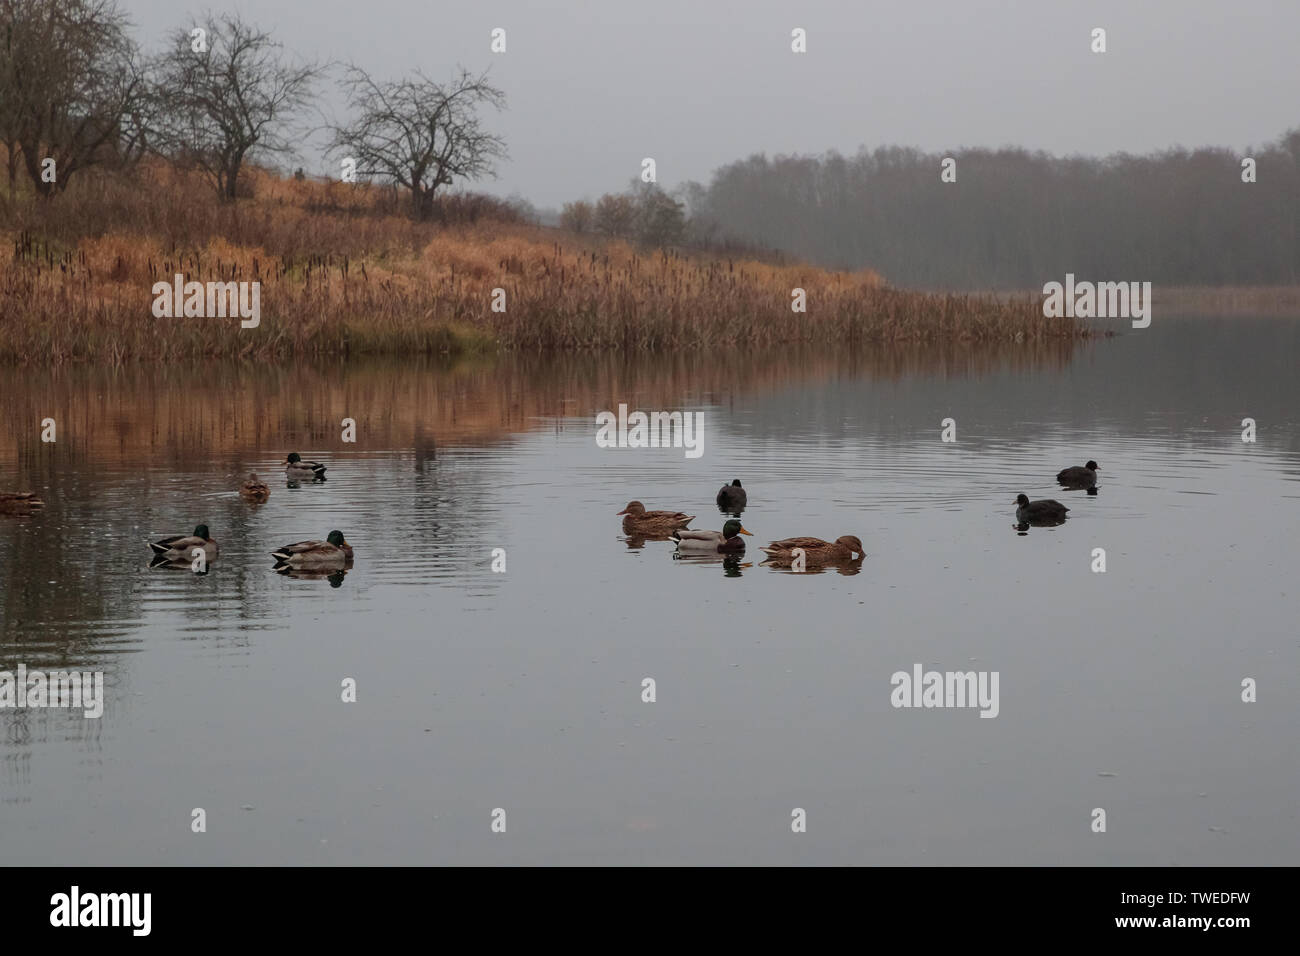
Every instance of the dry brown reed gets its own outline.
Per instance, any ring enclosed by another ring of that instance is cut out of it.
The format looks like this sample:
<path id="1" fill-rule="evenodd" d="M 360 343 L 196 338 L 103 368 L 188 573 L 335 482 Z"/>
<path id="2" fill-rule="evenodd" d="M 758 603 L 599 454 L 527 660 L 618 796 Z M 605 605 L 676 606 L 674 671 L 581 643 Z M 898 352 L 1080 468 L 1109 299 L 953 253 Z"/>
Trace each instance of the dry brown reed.
<path id="1" fill-rule="evenodd" d="M 958 343 L 1078 338 L 1087 332 L 1073 320 L 1044 318 L 1038 299 L 923 293 L 891 289 L 872 271 L 852 273 L 671 250 L 648 250 L 522 223 L 503 205 L 481 197 L 449 197 L 440 208 L 439 222 L 412 222 L 387 190 L 280 178 L 259 171 L 251 178 L 255 198 L 222 206 L 201 185 L 162 165 L 139 169 L 133 178 L 89 176 L 54 201 L 7 204 L 0 213 L 0 362 L 172 360 L 206 357 L 277 359 L 304 355 L 457 354 L 482 350 L 620 350 L 715 349 L 801 343 Z M 261 326 L 242 330 L 237 319 L 153 317 L 153 283 L 171 281 L 178 272 L 188 281 L 260 281 Z M 792 311 L 792 289 L 806 292 L 807 312 Z M 505 312 L 491 309 L 497 289 L 504 290 Z"/>

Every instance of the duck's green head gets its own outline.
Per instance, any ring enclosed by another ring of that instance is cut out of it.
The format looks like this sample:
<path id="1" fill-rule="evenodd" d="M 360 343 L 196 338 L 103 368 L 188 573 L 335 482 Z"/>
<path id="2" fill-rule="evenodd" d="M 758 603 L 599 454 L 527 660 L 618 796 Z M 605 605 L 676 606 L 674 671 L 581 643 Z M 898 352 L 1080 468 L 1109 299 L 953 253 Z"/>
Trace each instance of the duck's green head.
<path id="1" fill-rule="evenodd" d="M 210 539 L 209 527 L 205 524 L 198 524 L 194 531 L 194 536 L 206 540 Z"/>
<path id="2" fill-rule="evenodd" d="M 298 463 L 302 461 L 300 454 L 296 452 L 288 453 L 287 459 L 287 463 L 290 464 Z"/>
<path id="3" fill-rule="evenodd" d="M 328 542 L 336 547 L 343 547 L 348 545 L 342 532 L 338 530 L 334 530 L 329 533 L 327 540 Z"/>
<path id="4" fill-rule="evenodd" d="M 734 519 L 730 519 L 724 524 L 723 531 L 724 538 L 730 539 L 740 535 L 752 536 L 752 534 L 743 528 L 741 521 Z"/>

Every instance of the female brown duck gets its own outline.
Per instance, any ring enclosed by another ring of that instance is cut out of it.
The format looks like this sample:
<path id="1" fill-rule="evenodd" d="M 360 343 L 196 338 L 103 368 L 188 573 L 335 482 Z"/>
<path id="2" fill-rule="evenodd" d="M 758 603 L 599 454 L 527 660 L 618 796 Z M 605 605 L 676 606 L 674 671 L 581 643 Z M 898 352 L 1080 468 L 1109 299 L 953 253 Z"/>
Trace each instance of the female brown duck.
<path id="1" fill-rule="evenodd" d="M 775 541 L 762 549 L 768 555 L 767 562 L 779 566 L 792 565 L 796 559 L 795 550 L 802 550 L 806 566 L 819 566 L 847 563 L 864 558 L 865 552 L 858 536 L 846 535 L 831 543 L 815 537 L 796 537 Z"/>
<path id="2" fill-rule="evenodd" d="M 623 515 L 623 531 L 628 534 L 649 535 L 667 535 L 673 531 L 687 526 L 696 517 L 680 512 L 658 511 L 648 511 L 640 501 L 631 501 L 618 515 Z"/>
<path id="3" fill-rule="evenodd" d="M 0 513 L 20 515 L 29 514 L 44 507 L 44 502 L 32 492 L 0 492 Z"/>

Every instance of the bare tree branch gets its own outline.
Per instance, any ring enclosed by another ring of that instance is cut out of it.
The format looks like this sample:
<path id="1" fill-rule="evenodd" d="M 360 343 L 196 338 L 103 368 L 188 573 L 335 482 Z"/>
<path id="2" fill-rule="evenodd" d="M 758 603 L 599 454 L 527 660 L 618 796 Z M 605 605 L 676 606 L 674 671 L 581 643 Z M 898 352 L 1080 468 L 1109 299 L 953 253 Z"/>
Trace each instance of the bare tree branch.
<path id="1" fill-rule="evenodd" d="M 89 166 L 124 159 L 121 151 L 123 127 L 130 127 L 145 93 L 144 73 L 137 46 L 126 32 L 130 22 L 114 0 L 0 0 L 0 138 L 9 153 L 8 170 L 11 196 L 19 154 L 38 194 L 47 198 L 65 189 L 76 172 Z"/>
<path id="2" fill-rule="evenodd" d="M 355 159 L 357 175 L 395 184 L 410 192 L 412 211 L 418 217 L 427 217 L 437 190 L 459 179 L 471 180 L 494 173 L 494 160 L 507 156 L 503 139 L 484 130 L 478 109 L 485 105 L 499 110 L 505 107 L 505 94 L 488 82 L 486 73 L 474 75 L 461 68 L 452 82 L 440 85 L 418 71 L 406 80 L 378 82 L 357 66 L 348 67 L 342 84 L 356 117 L 351 124 L 332 127 L 331 154 Z"/>
<path id="3" fill-rule="evenodd" d="M 208 176 L 223 201 L 235 200 L 239 177 L 245 162 L 256 157 L 293 153 L 292 122 L 309 104 L 313 86 L 322 72 L 318 65 L 290 63 L 283 55 L 281 46 L 270 35 L 232 15 L 206 16 L 203 22 L 204 45 L 198 49 L 189 29 L 175 30 L 158 65 L 157 97 L 162 109 L 152 146 L 176 161 L 193 165 Z"/>

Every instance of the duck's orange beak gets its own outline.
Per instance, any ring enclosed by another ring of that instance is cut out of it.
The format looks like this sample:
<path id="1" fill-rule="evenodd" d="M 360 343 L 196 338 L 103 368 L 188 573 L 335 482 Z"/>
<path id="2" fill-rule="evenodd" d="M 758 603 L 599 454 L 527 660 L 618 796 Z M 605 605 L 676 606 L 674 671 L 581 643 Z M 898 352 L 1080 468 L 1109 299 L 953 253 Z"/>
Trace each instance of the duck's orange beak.
<path id="1" fill-rule="evenodd" d="M 742 526 L 739 531 L 740 534 L 748 536 L 754 536 Z"/>

